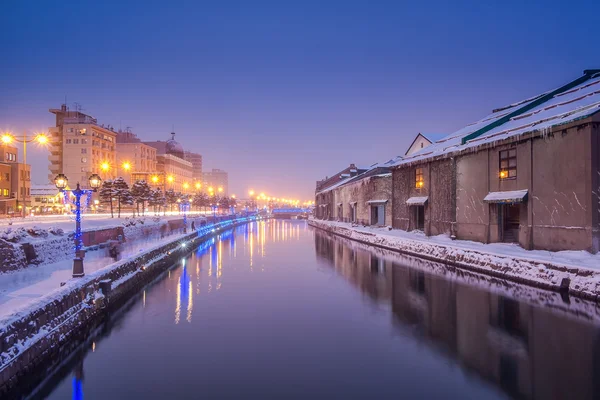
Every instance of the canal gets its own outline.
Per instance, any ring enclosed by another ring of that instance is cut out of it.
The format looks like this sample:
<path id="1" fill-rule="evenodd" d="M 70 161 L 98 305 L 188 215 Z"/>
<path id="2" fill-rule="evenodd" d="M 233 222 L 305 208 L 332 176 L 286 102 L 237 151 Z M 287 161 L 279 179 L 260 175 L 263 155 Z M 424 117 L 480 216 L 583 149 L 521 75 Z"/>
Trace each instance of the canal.
<path id="1" fill-rule="evenodd" d="M 355 243 L 314 230 L 303 221 L 270 220 L 238 227 L 202 245 L 128 303 L 57 367 L 50 371 L 47 380 L 28 396 L 32 398 L 73 399 L 319 398 L 496 399 L 504 398 L 559 399 L 593 399 L 600 395 L 600 313 L 595 304 L 544 291 L 512 284 Z"/>

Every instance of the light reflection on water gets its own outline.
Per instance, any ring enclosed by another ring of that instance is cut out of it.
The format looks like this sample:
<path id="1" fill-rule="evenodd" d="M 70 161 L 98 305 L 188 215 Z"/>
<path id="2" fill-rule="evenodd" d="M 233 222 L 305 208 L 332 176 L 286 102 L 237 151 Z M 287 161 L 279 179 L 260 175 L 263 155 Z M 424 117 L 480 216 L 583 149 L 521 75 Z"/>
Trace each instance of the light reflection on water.
<path id="1" fill-rule="evenodd" d="M 589 399 L 598 397 L 600 380 L 599 313 L 595 304 L 572 299 L 568 303 L 557 294 L 517 285 L 509 285 L 488 277 L 462 272 L 437 264 L 371 248 L 313 231 L 302 221 L 263 221 L 236 228 L 200 245 L 164 278 L 144 290 L 139 299 L 113 321 L 61 372 L 44 388 L 52 399 L 75 397 L 75 389 L 85 392 L 86 398 L 253 398 L 470 398 L 474 399 L 516 397 L 536 399 L 557 398 Z"/>

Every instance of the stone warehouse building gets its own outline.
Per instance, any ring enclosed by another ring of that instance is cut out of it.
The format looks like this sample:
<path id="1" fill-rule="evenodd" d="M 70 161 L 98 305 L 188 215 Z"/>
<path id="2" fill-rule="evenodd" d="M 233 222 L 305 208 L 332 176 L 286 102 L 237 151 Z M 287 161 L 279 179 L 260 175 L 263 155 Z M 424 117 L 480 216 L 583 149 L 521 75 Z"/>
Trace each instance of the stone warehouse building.
<path id="1" fill-rule="evenodd" d="M 460 239 L 484 242 L 515 242 L 528 249 L 599 251 L 600 245 L 599 208 L 600 204 L 600 70 L 586 70 L 583 76 L 557 89 L 493 111 L 490 115 L 401 160 L 392 167 L 393 181 L 393 227 L 406 230 L 422 229 L 427 235 L 448 234 Z"/>
<path id="2" fill-rule="evenodd" d="M 381 169 L 369 173 L 375 166 L 352 177 L 345 170 L 326 181 L 317 182 L 315 217 L 322 219 L 352 221 L 363 224 L 390 225 L 396 229 L 424 231 L 427 235 L 447 234 L 454 238 L 490 243 L 497 242 L 517 243 L 527 249 L 600 251 L 600 70 L 586 70 L 581 77 L 554 90 L 495 110 L 489 115 L 433 143 L 418 136 L 404 156 L 377 167 L 391 170 L 391 195 L 386 195 L 388 174 Z"/>
<path id="3" fill-rule="evenodd" d="M 350 178 L 366 171 L 366 168 L 357 168 L 355 164 L 350 164 L 348 167 L 333 175 L 316 182 L 315 199 L 315 216 L 320 219 L 333 219 L 334 213 L 334 201 L 333 190 L 349 180 Z"/>
<path id="4" fill-rule="evenodd" d="M 390 167 L 397 164 L 403 157 L 398 156 L 388 161 L 374 164 L 366 168 L 358 168 L 353 164 L 331 177 L 327 177 L 316 184 L 315 214 L 316 218 L 356 223 L 364 225 L 392 226 L 392 176 Z M 419 132 L 405 154 L 411 154 L 430 145 L 431 141 Z"/>

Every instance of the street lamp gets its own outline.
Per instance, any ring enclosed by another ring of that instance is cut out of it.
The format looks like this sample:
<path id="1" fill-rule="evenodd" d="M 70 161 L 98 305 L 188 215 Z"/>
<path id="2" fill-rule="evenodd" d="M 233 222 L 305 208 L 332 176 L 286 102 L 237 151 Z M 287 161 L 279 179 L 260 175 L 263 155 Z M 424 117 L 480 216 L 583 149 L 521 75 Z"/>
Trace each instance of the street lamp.
<path id="1" fill-rule="evenodd" d="M 84 194 L 89 197 L 94 192 L 102 185 L 102 179 L 96 174 L 92 174 L 88 179 L 88 184 L 93 189 L 81 189 L 78 181 L 75 190 L 66 191 L 68 180 L 64 174 L 59 174 L 55 177 L 54 182 L 56 187 L 61 193 L 70 192 L 75 198 L 75 212 L 76 227 L 74 236 L 75 248 L 75 256 L 73 262 L 72 276 L 75 278 L 84 276 L 83 253 L 82 249 L 83 245 L 81 227 L 81 198 Z"/>

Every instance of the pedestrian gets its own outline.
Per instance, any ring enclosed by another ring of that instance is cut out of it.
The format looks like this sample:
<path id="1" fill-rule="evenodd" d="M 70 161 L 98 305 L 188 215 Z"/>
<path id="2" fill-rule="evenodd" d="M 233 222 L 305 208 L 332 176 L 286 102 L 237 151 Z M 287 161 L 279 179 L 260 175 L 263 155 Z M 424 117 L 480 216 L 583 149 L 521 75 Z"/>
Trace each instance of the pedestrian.
<path id="1" fill-rule="evenodd" d="M 193 220 L 191 223 L 191 227 L 192 231 L 195 231 L 195 223 Z"/>

